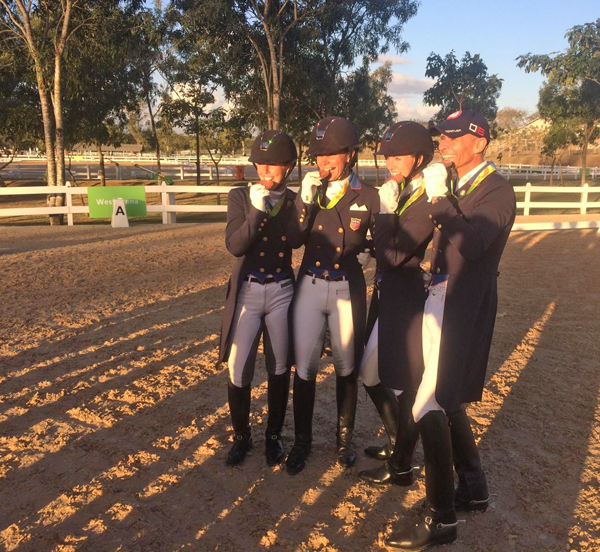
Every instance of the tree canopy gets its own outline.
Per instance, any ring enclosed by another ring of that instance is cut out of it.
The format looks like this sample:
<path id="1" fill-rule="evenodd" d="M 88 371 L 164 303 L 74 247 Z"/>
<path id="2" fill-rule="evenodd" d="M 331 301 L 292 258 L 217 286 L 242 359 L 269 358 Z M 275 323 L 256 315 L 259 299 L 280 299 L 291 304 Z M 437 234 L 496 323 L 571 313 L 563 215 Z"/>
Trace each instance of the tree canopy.
<path id="1" fill-rule="evenodd" d="M 437 81 L 424 93 L 424 103 L 431 106 L 441 106 L 439 110 L 432 120 L 439 122 L 455 111 L 466 109 L 480 111 L 491 124 L 495 121 L 497 112 L 497 101 L 499 97 L 503 81 L 496 74 L 490 75 L 487 66 L 479 54 L 472 55 L 467 51 L 460 61 L 452 51 L 444 57 L 432 52 L 428 58 L 425 75 Z"/>
<path id="2" fill-rule="evenodd" d="M 569 45 L 565 52 L 536 55 L 530 53 L 517 57 L 517 65 L 527 72 L 540 72 L 549 79 L 541 88 L 538 105 L 540 116 L 550 121 L 553 127 L 561 128 L 561 132 L 551 129 L 551 134 L 557 134 L 563 137 L 567 135 L 571 143 L 581 147 L 582 161 L 582 185 L 585 181 L 588 145 L 598 137 L 600 121 L 600 18 L 594 22 L 576 26 L 568 30 L 566 35 Z"/>

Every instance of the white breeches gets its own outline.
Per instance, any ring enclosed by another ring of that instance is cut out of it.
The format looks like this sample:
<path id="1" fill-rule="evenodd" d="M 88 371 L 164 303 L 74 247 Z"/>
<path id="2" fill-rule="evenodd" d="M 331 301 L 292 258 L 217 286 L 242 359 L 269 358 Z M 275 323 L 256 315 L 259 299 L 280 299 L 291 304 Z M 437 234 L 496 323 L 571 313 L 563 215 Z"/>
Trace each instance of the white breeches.
<path id="1" fill-rule="evenodd" d="M 354 333 L 351 298 L 348 281 L 331 282 L 308 276 L 303 276 L 299 285 L 295 302 L 293 319 L 296 372 L 304 380 L 311 381 L 316 378 L 319 360 L 322 353 L 326 331 L 329 327 L 335 371 L 340 376 L 349 376 L 354 368 Z"/>
<path id="2" fill-rule="evenodd" d="M 422 332 L 423 353 L 424 361 L 424 373 L 418 389 L 412 411 L 416 423 L 429 411 L 443 411 L 442 407 L 437 403 L 435 396 L 437 380 L 444 308 L 446 295 L 447 281 L 430 286 L 424 309 Z"/>
<path id="3" fill-rule="evenodd" d="M 232 340 L 228 363 L 230 381 L 236 386 L 243 387 L 252 382 L 258 345 L 261 333 L 263 333 L 263 342 L 266 358 L 267 371 L 277 375 L 285 373 L 287 366 L 289 335 L 288 330 L 288 312 L 294 289 L 291 278 L 278 282 L 274 282 L 266 284 L 244 281 L 238 294 L 236 309 L 232 325 Z"/>

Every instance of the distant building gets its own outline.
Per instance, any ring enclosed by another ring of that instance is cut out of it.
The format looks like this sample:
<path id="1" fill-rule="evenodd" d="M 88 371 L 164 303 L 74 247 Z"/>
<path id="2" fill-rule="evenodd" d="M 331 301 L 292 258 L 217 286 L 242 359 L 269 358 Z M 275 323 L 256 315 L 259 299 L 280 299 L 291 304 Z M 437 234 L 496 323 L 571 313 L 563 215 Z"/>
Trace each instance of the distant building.
<path id="1" fill-rule="evenodd" d="M 534 119 L 519 129 L 517 131 L 538 130 L 546 130 L 552 125 L 549 121 L 540 117 Z"/>
<path id="2" fill-rule="evenodd" d="M 142 153 L 143 146 L 138 144 L 122 144 L 121 146 L 117 147 L 105 145 L 102 145 L 101 148 L 104 153 L 122 153 L 137 154 Z M 73 148 L 72 152 L 81 154 L 89 152 L 93 153 L 97 153 L 97 146 L 86 144 L 78 144 Z"/>

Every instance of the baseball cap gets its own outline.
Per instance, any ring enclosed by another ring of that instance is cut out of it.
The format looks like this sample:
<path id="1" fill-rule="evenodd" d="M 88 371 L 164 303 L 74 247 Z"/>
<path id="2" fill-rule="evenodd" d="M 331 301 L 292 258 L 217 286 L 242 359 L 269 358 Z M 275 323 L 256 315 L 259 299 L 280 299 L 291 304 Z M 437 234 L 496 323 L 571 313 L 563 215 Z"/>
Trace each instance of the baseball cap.
<path id="1" fill-rule="evenodd" d="M 484 116 L 480 112 L 469 110 L 460 110 L 451 114 L 440 124 L 430 127 L 430 131 L 432 135 L 444 134 L 452 138 L 470 134 L 485 138 L 489 144 L 490 140 L 490 132 L 489 125 Z"/>

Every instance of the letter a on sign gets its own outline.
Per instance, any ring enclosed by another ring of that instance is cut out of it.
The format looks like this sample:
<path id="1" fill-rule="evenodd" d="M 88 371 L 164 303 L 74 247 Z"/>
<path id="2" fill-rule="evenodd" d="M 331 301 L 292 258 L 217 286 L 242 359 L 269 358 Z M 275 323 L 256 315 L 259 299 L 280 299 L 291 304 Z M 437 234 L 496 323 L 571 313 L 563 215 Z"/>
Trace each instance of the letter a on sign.
<path id="1" fill-rule="evenodd" d="M 114 198 L 113 201 L 112 228 L 119 227 L 129 227 L 128 219 L 123 198 Z"/>

